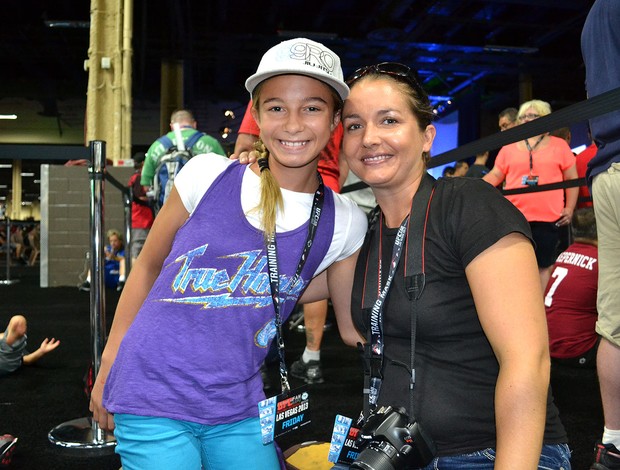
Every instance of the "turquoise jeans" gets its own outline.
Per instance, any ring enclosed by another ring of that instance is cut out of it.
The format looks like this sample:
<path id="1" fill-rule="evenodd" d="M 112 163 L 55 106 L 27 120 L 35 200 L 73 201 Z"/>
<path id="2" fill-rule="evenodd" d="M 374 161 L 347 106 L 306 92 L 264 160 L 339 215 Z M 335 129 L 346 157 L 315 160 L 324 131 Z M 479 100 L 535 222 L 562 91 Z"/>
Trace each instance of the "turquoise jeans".
<path id="1" fill-rule="evenodd" d="M 116 452 L 121 456 L 123 470 L 167 470 L 176 468 L 191 470 L 220 470 L 238 468 L 254 468 L 280 470 L 280 464 L 274 444 L 262 445 L 259 418 L 249 418 L 235 423 L 216 425 L 206 425 L 164 418 L 145 417 L 118 413 L 114 417 L 116 426 L 115 435 L 117 442 Z"/>

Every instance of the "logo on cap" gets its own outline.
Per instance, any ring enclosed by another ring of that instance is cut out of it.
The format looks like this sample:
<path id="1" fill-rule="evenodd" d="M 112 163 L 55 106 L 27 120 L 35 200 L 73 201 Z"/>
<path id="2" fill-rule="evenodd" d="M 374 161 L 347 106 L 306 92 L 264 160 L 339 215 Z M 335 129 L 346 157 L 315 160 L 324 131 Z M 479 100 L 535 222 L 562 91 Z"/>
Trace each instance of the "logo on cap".
<path id="1" fill-rule="evenodd" d="M 330 75 L 334 75 L 334 69 L 336 68 L 338 61 L 337 57 L 329 51 L 308 43 L 302 42 L 297 42 L 290 47 L 290 58 L 296 60 L 300 60 L 304 61 L 304 65 L 320 69 L 321 70 Z"/>

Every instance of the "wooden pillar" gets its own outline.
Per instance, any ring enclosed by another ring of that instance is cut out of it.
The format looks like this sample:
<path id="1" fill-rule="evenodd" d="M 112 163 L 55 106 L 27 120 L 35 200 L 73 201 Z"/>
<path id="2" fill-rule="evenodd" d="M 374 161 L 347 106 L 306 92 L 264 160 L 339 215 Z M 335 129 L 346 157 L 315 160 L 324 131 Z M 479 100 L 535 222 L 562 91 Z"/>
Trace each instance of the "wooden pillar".
<path id="1" fill-rule="evenodd" d="M 170 131 L 170 117 L 173 111 L 184 107 L 183 99 L 184 93 L 184 89 L 183 84 L 184 80 L 183 71 L 183 60 L 177 60 L 163 59 L 161 66 L 161 88 L 160 93 L 161 97 L 160 112 L 160 134 L 164 134 Z"/>
<path id="2" fill-rule="evenodd" d="M 133 21 L 133 0 L 124 0 L 123 11 L 122 57 L 122 87 L 121 110 L 122 121 L 121 132 L 121 158 L 127 159 L 132 157 L 132 63 L 133 54 L 132 43 Z"/>
<path id="3" fill-rule="evenodd" d="M 132 51 L 131 47 L 132 13 L 133 5 L 132 0 L 91 0 L 91 14 L 90 41 L 87 66 L 89 74 L 87 94 L 86 137 L 86 144 L 93 140 L 101 140 L 106 142 L 107 157 L 116 163 L 119 159 L 131 157 L 131 65 Z"/>
<path id="4" fill-rule="evenodd" d="M 22 170 L 22 161 L 15 159 L 12 163 L 12 187 L 11 210 L 9 216 L 12 220 L 17 220 L 21 219 L 22 195 L 22 178 L 21 174 Z"/>

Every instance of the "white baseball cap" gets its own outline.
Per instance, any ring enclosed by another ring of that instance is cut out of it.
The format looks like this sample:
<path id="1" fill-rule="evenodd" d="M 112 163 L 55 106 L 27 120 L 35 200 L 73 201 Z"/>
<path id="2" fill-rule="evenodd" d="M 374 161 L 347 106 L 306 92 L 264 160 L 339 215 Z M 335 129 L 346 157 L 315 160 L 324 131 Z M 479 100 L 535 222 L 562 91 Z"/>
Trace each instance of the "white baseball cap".
<path id="1" fill-rule="evenodd" d="M 286 74 L 298 74 L 315 78 L 333 87 L 342 99 L 346 99 L 349 93 L 349 88 L 344 81 L 340 60 L 338 55 L 320 43 L 304 38 L 296 38 L 282 42 L 268 50 L 263 56 L 255 73 L 246 80 L 245 87 L 251 94 L 259 83 L 274 76 Z"/>

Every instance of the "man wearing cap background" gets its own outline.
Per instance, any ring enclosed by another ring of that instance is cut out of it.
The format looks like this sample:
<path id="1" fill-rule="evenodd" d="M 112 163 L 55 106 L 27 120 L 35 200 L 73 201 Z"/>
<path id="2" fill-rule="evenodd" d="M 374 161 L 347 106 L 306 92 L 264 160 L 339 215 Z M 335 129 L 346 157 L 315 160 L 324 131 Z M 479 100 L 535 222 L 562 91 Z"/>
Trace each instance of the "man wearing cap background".
<path id="1" fill-rule="evenodd" d="M 593 205 L 596 214 L 599 249 L 599 274 L 597 298 L 598 317 L 595 330 L 601 337 L 597 357 L 597 369 L 604 415 L 604 425 L 601 439 L 595 447 L 593 470 L 620 469 L 620 291 L 618 287 L 620 282 L 620 109 L 589 119 L 592 137 L 598 148 L 596 154 L 588 163 L 587 178 L 592 191 Z M 620 88 L 620 4 L 617 0 L 596 0 L 593 5 L 584 24 L 581 40 L 582 52 L 586 73 L 586 91 L 590 98 Z"/>

